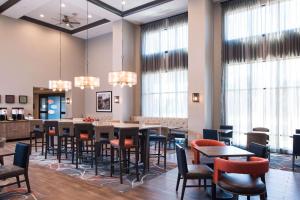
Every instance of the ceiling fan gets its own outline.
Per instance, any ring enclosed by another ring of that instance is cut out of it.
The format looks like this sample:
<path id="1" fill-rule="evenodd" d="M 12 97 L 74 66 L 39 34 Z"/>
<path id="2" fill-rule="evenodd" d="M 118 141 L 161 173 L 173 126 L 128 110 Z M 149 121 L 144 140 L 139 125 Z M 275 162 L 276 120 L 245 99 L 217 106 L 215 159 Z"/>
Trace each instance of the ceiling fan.
<path id="1" fill-rule="evenodd" d="M 68 27 L 73 28 L 76 26 L 79 26 L 81 24 L 78 20 L 77 17 L 77 13 L 72 13 L 72 15 L 70 16 L 63 14 L 61 16 L 61 20 L 59 19 L 53 18 L 54 20 L 59 21 L 60 21 L 60 23 L 56 25 L 61 25 L 63 24 Z"/>

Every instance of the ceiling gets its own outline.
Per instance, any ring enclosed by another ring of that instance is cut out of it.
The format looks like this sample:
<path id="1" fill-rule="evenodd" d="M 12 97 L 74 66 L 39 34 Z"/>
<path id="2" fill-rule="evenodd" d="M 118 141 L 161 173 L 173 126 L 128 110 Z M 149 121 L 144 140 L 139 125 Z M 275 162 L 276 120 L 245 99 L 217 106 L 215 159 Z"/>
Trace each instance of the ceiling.
<path id="1" fill-rule="evenodd" d="M 182 13 L 187 11 L 188 0 L 125 0 L 125 6 L 122 5 L 122 0 L 88 0 L 89 17 L 87 17 L 87 0 L 62 0 L 63 7 L 60 3 L 60 0 L 0 0 L 0 14 L 17 19 L 22 19 L 41 25 L 66 32 L 80 38 L 85 38 L 86 36 L 85 32 L 88 28 L 90 38 L 111 32 L 112 30 L 112 23 L 123 18 L 133 23 L 138 24 L 146 23 L 174 15 Z M 72 21 L 78 22 L 78 24 L 74 24 L 72 28 L 68 23 L 60 23 L 60 8 L 62 12 L 61 18 L 64 18 L 64 15 L 69 16 Z"/>

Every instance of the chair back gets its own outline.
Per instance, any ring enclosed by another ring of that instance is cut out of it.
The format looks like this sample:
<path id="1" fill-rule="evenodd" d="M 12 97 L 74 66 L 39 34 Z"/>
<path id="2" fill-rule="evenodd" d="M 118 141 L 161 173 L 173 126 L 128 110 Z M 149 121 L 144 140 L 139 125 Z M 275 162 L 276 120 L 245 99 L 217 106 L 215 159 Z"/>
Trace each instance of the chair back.
<path id="1" fill-rule="evenodd" d="M 14 160 L 13 163 L 14 165 L 25 169 L 26 171 L 28 168 L 29 163 L 29 159 L 31 152 L 31 148 L 29 144 L 22 143 L 18 142 L 16 145 L 15 150 Z"/>
<path id="2" fill-rule="evenodd" d="M 39 131 L 39 132 L 43 132 L 44 130 L 44 125 L 42 120 L 38 119 L 34 119 L 29 121 L 30 123 L 30 132 Z"/>
<path id="3" fill-rule="evenodd" d="M 249 146 L 248 152 L 249 151 L 255 154 L 255 156 L 263 158 L 268 158 L 268 150 L 267 146 L 262 145 L 257 143 L 252 142 Z"/>
<path id="4" fill-rule="evenodd" d="M 300 133 L 299 135 L 297 134 L 298 135 L 293 135 L 293 155 L 295 155 L 300 156 Z"/>
<path id="5" fill-rule="evenodd" d="M 92 124 L 86 123 L 77 123 L 79 124 L 74 124 L 74 127 L 75 137 L 79 139 L 85 138 L 83 139 L 92 139 L 94 136 L 94 128 Z"/>
<path id="6" fill-rule="evenodd" d="M 125 148 L 125 139 L 132 139 L 133 141 L 133 146 L 138 146 L 139 140 L 139 128 L 121 128 L 118 133 L 119 139 L 119 144 L 120 148 Z"/>
<path id="7" fill-rule="evenodd" d="M 97 143 L 98 141 L 99 143 L 100 139 L 104 138 L 109 140 L 109 141 L 114 139 L 114 126 L 96 126 L 94 127 L 95 133 L 95 137 Z"/>
<path id="8" fill-rule="evenodd" d="M 59 136 L 68 136 L 73 137 L 74 135 L 74 126 L 73 122 L 59 122 L 58 125 L 59 132 Z"/>
<path id="9" fill-rule="evenodd" d="M 52 121 L 48 120 L 50 121 L 45 121 L 44 123 L 44 127 L 46 134 L 51 135 L 57 135 L 58 137 L 59 133 L 58 126 L 58 121 Z"/>
<path id="10" fill-rule="evenodd" d="M 179 174 L 181 174 L 184 178 L 188 172 L 188 168 L 186 156 L 185 149 L 181 146 L 178 144 L 176 144 L 176 150 L 177 162 L 178 170 Z"/>
<path id="11" fill-rule="evenodd" d="M 300 129 L 296 129 L 295 133 L 298 134 L 300 134 Z"/>
<path id="12" fill-rule="evenodd" d="M 219 140 L 218 132 L 217 130 L 209 129 L 203 129 L 203 139 Z"/>
<path id="13" fill-rule="evenodd" d="M 233 137 L 233 127 L 232 125 L 220 125 L 220 129 L 223 129 L 232 130 L 231 132 L 224 134 L 223 133 L 219 135 L 222 137 L 231 138 Z"/>
<path id="14" fill-rule="evenodd" d="M 252 131 L 265 132 L 270 132 L 268 128 L 260 127 L 256 127 L 252 129 L 254 130 Z"/>
<path id="15" fill-rule="evenodd" d="M 254 142 L 255 143 L 260 144 L 266 146 L 268 144 L 269 136 L 269 135 L 265 133 L 260 133 L 251 132 L 247 133 L 247 149 L 249 149 L 250 144 Z"/>

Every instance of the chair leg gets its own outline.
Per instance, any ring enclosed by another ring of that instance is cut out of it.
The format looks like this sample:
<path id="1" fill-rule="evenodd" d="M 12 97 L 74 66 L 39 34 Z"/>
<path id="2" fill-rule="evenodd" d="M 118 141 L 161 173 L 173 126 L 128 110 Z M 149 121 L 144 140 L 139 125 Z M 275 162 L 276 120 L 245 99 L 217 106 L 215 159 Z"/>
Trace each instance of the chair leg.
<path id="1" fill-rule="evenodd" d="M 46 134 L 46 141 L 45 154 L 45 159 L 47 159 L 47 156 L 49 148 L 49 136 L 50 135 Z"/>
<path id="2" fill-rule="evenodd" d="M 35 134 L 35 152 L 37 152 L 37 138 Z"/>
<path id="3" fill-rule="evenodd" d="M 249 196 L 247 196 L 247 200 L 250 200 L 251 197 Z"/>
<path id="4" fill-rule="evenodd" d="M 21 187 L 20 180 L 19 176 L 16 176 L 17 184 L 19 189 Z"/>
<path id="5" fill-rule="evenodd" d="M 294 172 L 295 164 L 295 156 L 293 154 L 292 159 L 292 169 Z"/>
<path id="6" fill-rule="evenodd" d="M 139 150 L 138 146 L 136 146 L 135 151 L 135 162 L 136 176 L 137 181 L 139 181 L 139 169 L 138 165 L 139 159 Z"/>
<path id="7" fill-rule="evenodd" d="M 204 179 L 204 188 L 206 192 L 207 189 L 207 179 Z"/>
<path id="8" fill-rule="evenodd" d="M 72 135 L 71 139 L 71 143 L 72 155 L 72 164 L 74 164 L 74 157 L 75 147 L 74 142 L 74 138 Z"/>
<path id="9" fill-rule="evenodd" d="M 161 143 L 162 142 L 158 141 L 158 154 L 157 152 L 158 155 L 157 157 L 158 159 L 157 163 L 159 167 L 160 164 L 160 157 L 161 153 L 160 155 L 161 149 Z"/>
<path id="10" fill-rule="evenodd" d="M 111 145 L 110 151 L 111 149 L 111 171 L 110 169 L 111 173 L 110 171 L 111 176 L 111 178 L 114 172 L 114 149 Z"/>
<path id="11" fill-rule="evenodd" d="M 265 185 L 267 188 L 266 183 L 265 176 L 264 174 L 261 178 L 262 181 Z M 266 188 L 265 196 L 267 197 L 267 190 Z"/>
<path id="12" fill-rule="evenodd" d="M 58 136 L 58 140 L 57 143 L 58 141 L 57 150 L 57 155 L 59 163 L 61 163 L 61 148 L 62 144 L 61 146 L 62 140 L 61 142 L 62 138 L 61 136 Z"/>
<path id="13" fill-rule="evenodd" d="M 261 194 L 260 196 L 260 200 L 266 200 L 266 195 L 265 194 Z"/>
<path id="14" fill-rule="evenodd" d="M 44 147 L 45 143 L 44 145 L 45 140 L 44 142 L 45 138 L 44 139 L 45 136 L 43 132 L 42 134 L 42 155 L 44 155 Z"/>
<path id="15" fill-rule="evenodd" d="M 99 147 L 97 143 L 95 143 L 95 174 L 97 177 L 98 173 L 98 161 L 99 151 Z"/>
<path id="16" fill-rule="evenodd" d="M 212 187 L 211 191 L 212 195 L 211 193 L 212 197 L 212 200 L 216 200 L 216 184 L 212 183 Z"/>
<path id="17" fill-rule="evenodd" d="M 76 141 L 76 169 L 78 169 L 78 164 L 79 156 L 80 142 L 77 138 Z"/>
<path id="18" fill-rule="evenodd" d="M 31 193 L 31 190 L 29 180 L 28 173 L 25 173 L 24 175 L 27 187 L 28 193 Z"/>
<path id="19" fill-rule="evenodd" d="M 186 186 L 187 180 L 185 177 L 183 180 L 182 192 L 181 196 L 181 200 L 183 200 Z"/>
<path id="20" fill-rule="evenodd" d="M 164 170 L 166 170 L 166 166 L 167 154 L 167 142 L 165 139 L 164 144 Z"/>
<path id="21" fill-rule="evenodd" d="M 180 173 L 178 173 L 176 187 L 176 191 L 177 193 L 178 189 L 180 183 L 180 179 L 181 177 Z"/>
<path id="22" fill-rule="evenodd" d="M 120 183 L 123 184 L 123 173 L 122 175 L 123 170 L 122 155 L 123 152 L 122 149 L 119 149 L 119 167 L 120 171 L 119 169 L 120 173 Z"/>

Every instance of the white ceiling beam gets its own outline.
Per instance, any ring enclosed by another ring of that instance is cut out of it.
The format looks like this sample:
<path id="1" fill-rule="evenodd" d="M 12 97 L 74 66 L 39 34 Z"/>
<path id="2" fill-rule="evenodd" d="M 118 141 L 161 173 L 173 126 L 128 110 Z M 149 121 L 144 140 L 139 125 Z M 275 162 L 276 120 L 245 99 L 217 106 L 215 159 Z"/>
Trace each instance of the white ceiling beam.
<path id="1" fill-rule="evenodd" d="M 19 18 L 34 10 L 52 0 L 21 0 L 16 4 L 3 12 L 2 14 L 9 17 L 18 19 Z"/>

